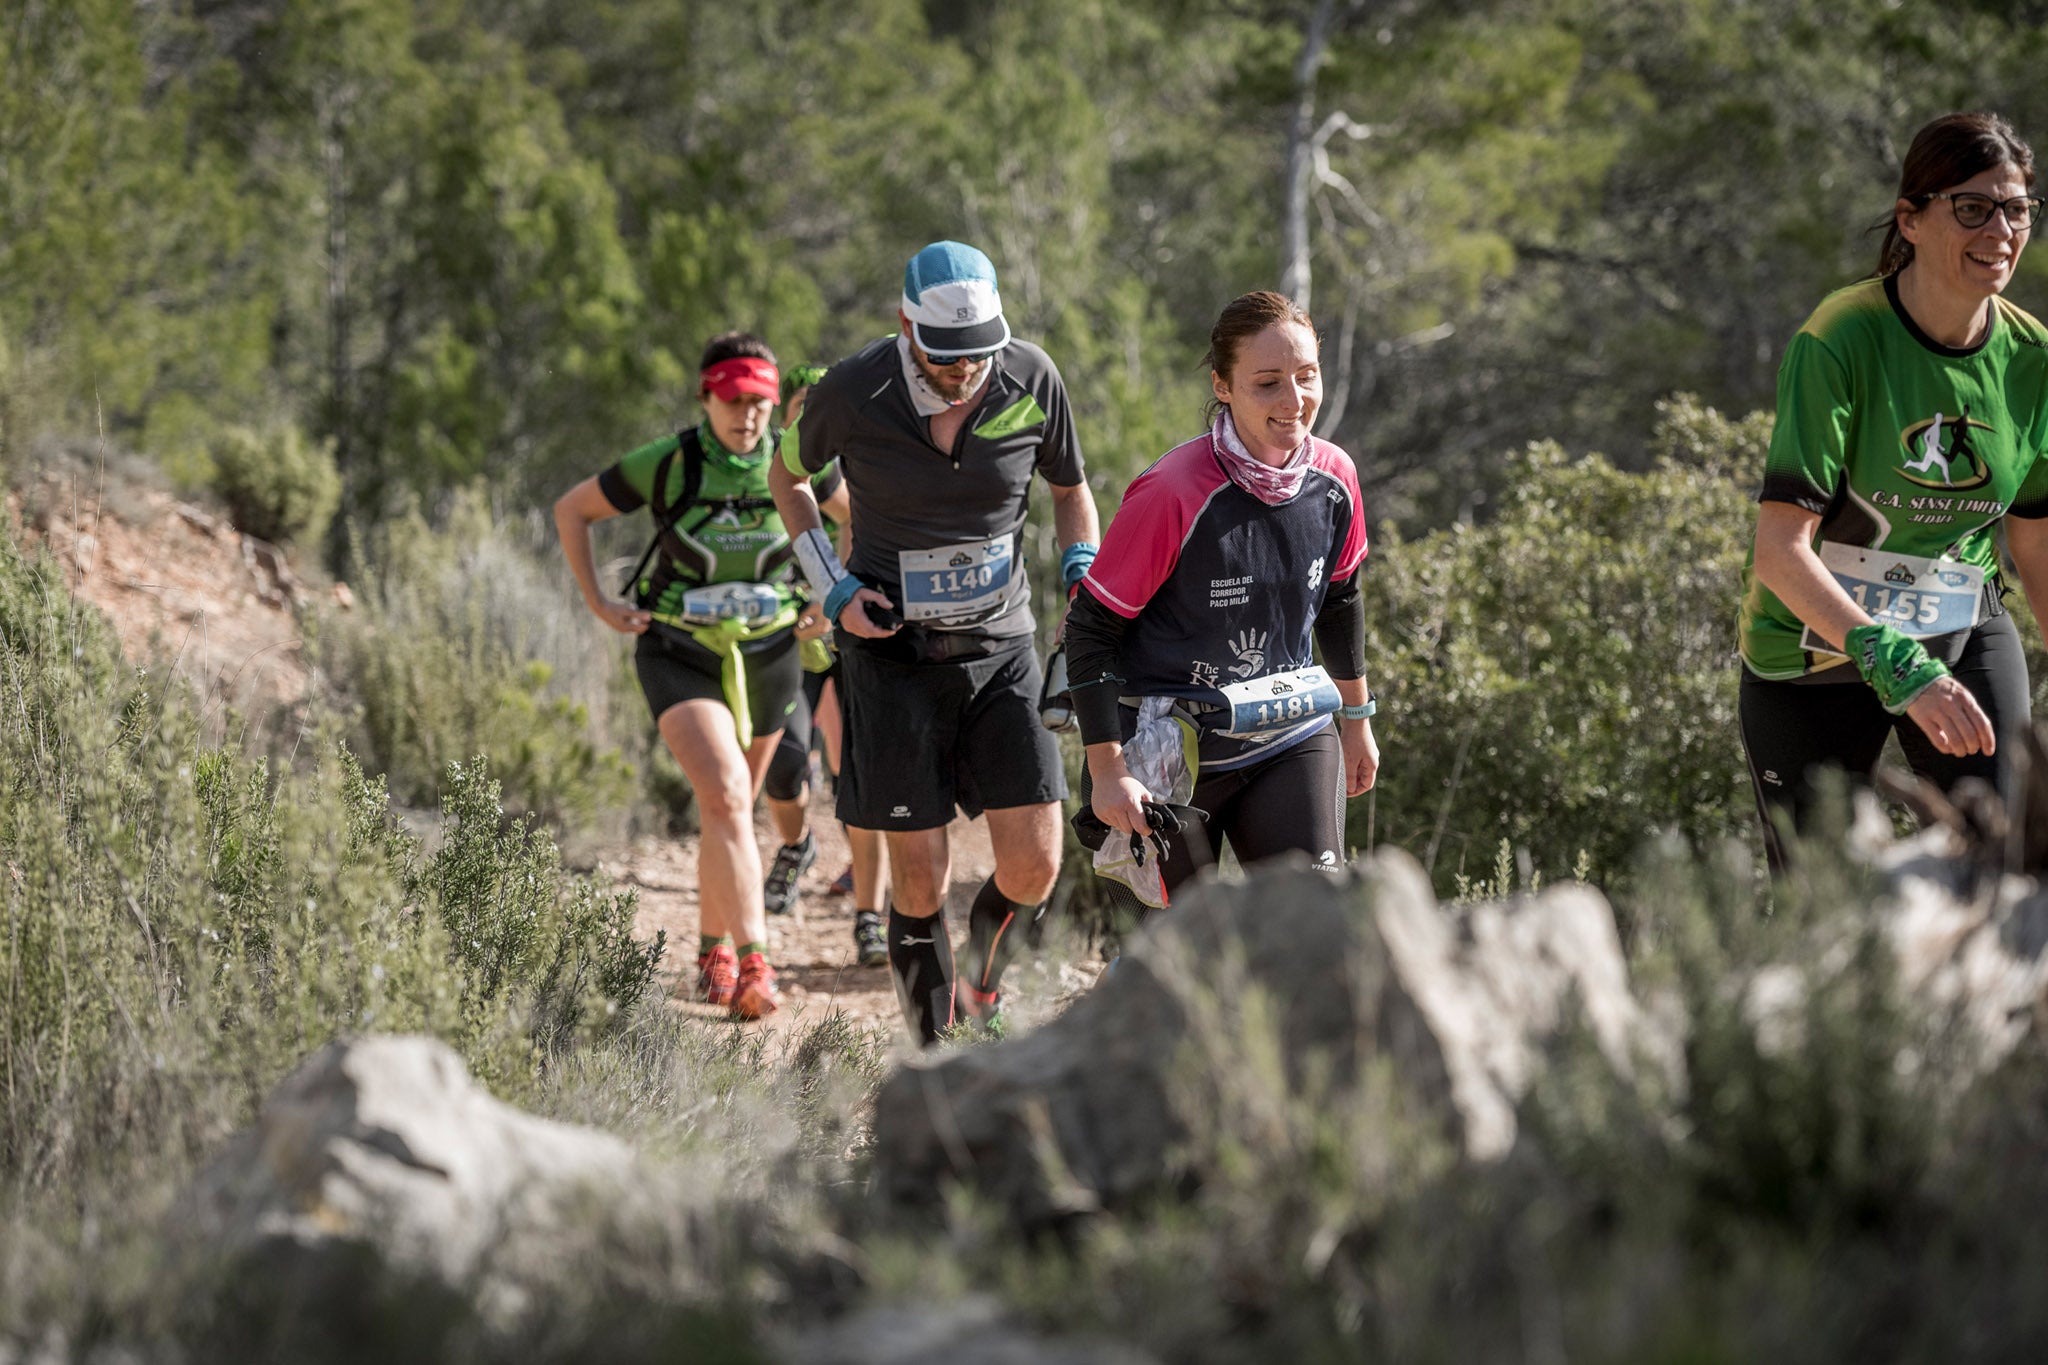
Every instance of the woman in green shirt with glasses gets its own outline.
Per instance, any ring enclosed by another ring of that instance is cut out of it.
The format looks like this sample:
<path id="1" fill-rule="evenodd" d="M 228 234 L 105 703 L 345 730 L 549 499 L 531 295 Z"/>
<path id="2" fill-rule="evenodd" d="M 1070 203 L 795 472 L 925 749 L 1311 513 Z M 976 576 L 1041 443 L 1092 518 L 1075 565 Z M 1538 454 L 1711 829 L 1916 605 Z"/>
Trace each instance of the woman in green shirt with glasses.
<path id="1" fill-rule="evenodd" d="M 1777 413 L 1740 613 L 1742 733 L 1774 868 L 1785 866 L 1784 832 L 1811 808 L 1818 771 L 1831 766 L 1867 781 L 1888 735 L 1895 732 L 1913 769 L 1946 789 L 1970 777 L 2009 791 L 2013 734 L 2029 720 L 2028 678 L 2017 632 L 2003 609 L 1999 530 L 2032 606 L 2048 608 L 2048 328 L 2001 297 L 2041 216 L 2032 149 L 1996 114 L 1950 114 L 1920 129 L 1908 151 L 1875 276 L 1827 297 L 1790 343 L 1780 370 Z"/>

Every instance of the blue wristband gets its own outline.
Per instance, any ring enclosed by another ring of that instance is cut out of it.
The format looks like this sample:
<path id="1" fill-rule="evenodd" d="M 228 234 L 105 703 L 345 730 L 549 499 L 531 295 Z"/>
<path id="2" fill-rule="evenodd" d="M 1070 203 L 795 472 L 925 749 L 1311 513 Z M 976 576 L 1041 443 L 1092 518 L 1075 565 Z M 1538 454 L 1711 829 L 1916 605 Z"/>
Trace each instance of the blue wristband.
<path id="1" fill-rule="evenodd" d="M 1078 542 L 1066 547 L 1061 556 L 1061 565 L 1064 587 L 1071 589 L 1084 577 L 1097 555 L 1098 545 L 1086 542 Z"/>
<path id="2" fill-rule="evenodd" d="M 1338 709 L 1338 716 L 1344 720 L 1362 720 L 1372 718 L 1377 712 L 1377 696 L 1369 692 L 1367 701 L 1359 705 L 1341 705 Z"/>
<path id="3" fill-rule="evenodd" d="M 865 584 L 856 576 L 848 574 L 836 581 L 825 596 L 823 607 L 827 620 L 836 625 L 840 615 L 854 596 Z"/>

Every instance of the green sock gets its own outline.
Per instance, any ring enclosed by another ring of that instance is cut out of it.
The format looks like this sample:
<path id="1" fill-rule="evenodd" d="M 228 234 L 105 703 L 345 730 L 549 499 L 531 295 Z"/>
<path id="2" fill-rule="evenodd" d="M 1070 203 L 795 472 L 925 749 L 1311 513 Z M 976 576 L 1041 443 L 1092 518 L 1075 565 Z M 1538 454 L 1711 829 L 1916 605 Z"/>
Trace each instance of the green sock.
<path id="1" fill-rule="evenodd" d="M 767 944 L 763 942 L 749 942 L 739 945 L 738 950 L 738 956 L 743 959 L 749 955 L 758 953 L 765 957 Z"/>
<path id="2" fill-rule="evenodd" d="M 724 935 L 713 936 L 707 935 L 700 935 L 699 946 L 699 956 L 706 956 L 718 947 L 728 943 L 728 938 Z"/>

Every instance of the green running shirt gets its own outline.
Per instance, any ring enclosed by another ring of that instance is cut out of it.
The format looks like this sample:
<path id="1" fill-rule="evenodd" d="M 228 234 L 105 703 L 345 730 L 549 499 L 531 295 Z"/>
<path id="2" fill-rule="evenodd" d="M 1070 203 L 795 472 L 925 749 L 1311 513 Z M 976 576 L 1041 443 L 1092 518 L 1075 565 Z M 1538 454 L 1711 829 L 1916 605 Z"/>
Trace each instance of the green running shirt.
<path id="1" fill-rule="evenodd" d="M 1829 295 L 1792 340 L 1779 371 L 1777 416 L 1758 502 L 1789 502 L 1821 515 L 1818 539 L 1933 558 L 1947 553 L 1992 575 L 1999 569 L 1995 527 L 2002 516 L 2048 517 L 2048 366 L 2048 328 L 2003 298 L 1995 298 L 1989 335 L 1974 348 L 1949 348 L 1924 335 L 1899 302 L 1895 278 L 1863 281 Z M 1745 567 L 1739 626 L 1741 656 L 1753 675 L 1772 680 L 1796 678 L 1845 661 L 1801 648 L 1802 622 L 1754 576 L 1754 546 Z"/>
<path id="2" fill-rule="evenodd" d="M 655 601 L 645 604 L 658 613 L 675 613 L 684 591 L 700 585 L 733 582 L 765 582 L 779 588 L 786 601 L 795 600 L 793 554 L 780 516 L 772 506 L 734 508 L 722 505 L 729 499 L 771 500 L 767 465 L 775 444 L 771 434 L 752 454 L 736 455 L 723 449 L 705 423 L 697 431 L 705 453 L 697 503 L 677 520 L 673 542 L 658 550 L 648 576 L 658 585 Z M 622 514 L 653 503 L 653 481 L 663 460 L 679 448 L 679 436 L 672 433 L 633 450 L 599 475 L 600 490 Z M 685 478 L 684 462 L 680 458 L 672 462 L 663 504 L 670 505 L 682 494 Z M 835 467 L 811 480 L 821 501 L 835 492 L 841 480 Z"/>

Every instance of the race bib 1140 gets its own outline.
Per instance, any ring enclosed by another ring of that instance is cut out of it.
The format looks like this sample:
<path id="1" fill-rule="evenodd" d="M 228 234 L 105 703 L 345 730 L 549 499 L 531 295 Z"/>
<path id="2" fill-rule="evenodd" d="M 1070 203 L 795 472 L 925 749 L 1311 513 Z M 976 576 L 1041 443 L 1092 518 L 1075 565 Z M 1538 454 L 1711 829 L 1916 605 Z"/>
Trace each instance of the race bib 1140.
<path id="1" fill-rule="evenodd" d="M 1011 580 L 1013 561 L 1009 539 L 1001 539 L 915 551 L 900 551 L 898 557 L 905 619 L 915 621 L 965 619 L 990 612 L 1000 605 Z"/>

